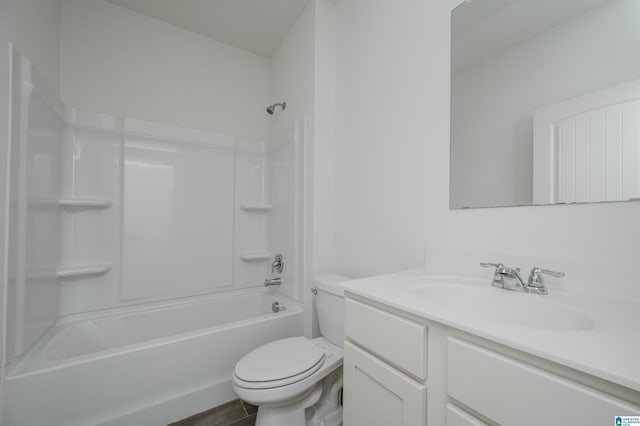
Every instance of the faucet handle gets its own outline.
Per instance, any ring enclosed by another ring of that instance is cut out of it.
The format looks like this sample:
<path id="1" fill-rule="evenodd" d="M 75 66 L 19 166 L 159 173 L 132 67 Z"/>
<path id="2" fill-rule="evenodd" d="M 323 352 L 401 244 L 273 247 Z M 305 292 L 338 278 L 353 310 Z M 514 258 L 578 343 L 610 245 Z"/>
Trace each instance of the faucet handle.
<path id="1" fill-rule="evenodd" d="M 500 273 L 505 270 L 504 264 L 500 263 L 495 263 L 481 262 L 480 265 L 482 267 L 491 267 L 495 268 L 493 279 L 491 285 L 500 288 L 504 288 L 504 278 Z"/>
<path id="2" fill-rule="evenodd" d="M 279 274 L 283 272 L 284 267 L 284 263 L 282 254 L 278 253 L 275 257 L 273 263 L 272 262 L 271 272 L 273 273 L 275 272 L 280 273 Z"/>
<path id="3" fill-rule="evenodd" d="M 564 272 L 552 271 L 553 270 L 542 269 L 537 267 L 533 267 L 531 271 L 532 274 L 547 274 L 557 278 L 562 278 L 565 274 Z"/>
<path id="4" fill-rule="evenodd" d="M 495 263 L 481 262 L 480 265 L 482 267 L 493 267 L 497 269 L 504 268 L 504 265 L 501 263 Z"/>
<path id="5" fill-rule="evenodd" d="M 531 271 L 529 276 L 528 285 L 532 287 L 542 287 L 544 283 L 543 279 L 542 274 L 550 275 L 554 277 L 559 278 L 563 277 L 565 274 L 564 272 L 552 271 L 553 270 L 542 269 L 538 267 L 534 267 Z"/>

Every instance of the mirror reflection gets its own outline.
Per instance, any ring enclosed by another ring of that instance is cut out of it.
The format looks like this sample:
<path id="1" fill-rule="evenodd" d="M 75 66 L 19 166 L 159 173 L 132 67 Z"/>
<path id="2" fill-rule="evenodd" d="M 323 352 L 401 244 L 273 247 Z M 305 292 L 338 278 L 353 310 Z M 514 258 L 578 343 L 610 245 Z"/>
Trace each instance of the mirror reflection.
<path id="1" fill-rule="evenodd" d="M 456 8 L 452 14 L 451 162 L 450 205 L 451 209 L 504 206 L 633 200 L 640 199 L 640 0 L 471 0 Z"/>

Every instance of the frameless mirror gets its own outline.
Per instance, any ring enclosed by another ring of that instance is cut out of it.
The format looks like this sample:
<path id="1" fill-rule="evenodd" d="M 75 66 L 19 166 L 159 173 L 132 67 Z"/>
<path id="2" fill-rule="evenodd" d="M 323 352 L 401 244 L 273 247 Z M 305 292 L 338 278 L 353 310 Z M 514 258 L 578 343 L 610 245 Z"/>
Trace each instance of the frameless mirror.
<path id="1" fill-rule="evenodd" d="M 450 205 L 452 209 L 486 207 L 635 200 L 640 199 L 640 0 L 468 0 L 452 12 L 451 156 Z"/>

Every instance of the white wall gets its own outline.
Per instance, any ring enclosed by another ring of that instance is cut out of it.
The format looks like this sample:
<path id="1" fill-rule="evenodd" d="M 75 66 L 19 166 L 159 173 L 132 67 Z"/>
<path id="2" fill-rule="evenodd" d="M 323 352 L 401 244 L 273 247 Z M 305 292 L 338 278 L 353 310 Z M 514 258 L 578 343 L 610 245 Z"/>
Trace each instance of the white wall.
<path id="1" fill-rule="evenodd" d="M 336 119 L 334 106 L 336 101 L 335 90 L 335 80 L 336 64 L 335 60 L 336 30 L 335 2 L 328 0 L 315 0 L 315 67 L 314 116 L 313 178 L 313 269 L 315 274 L 334 272 L 336 267 L 335 247 L 336 191 L 335 166 L 335 143 L 336 139 L 335 126 Z"/>
<path id="2" fill-rule="evenodd" d="M 7 172 L 8 122 L 9 72 L 9 55 L 8 42 L 13 42 L 22 53 L 31 59 L 51 88 L 58 92 L 59 68 L 59 0 L 3 0 L 0 4 L 0 189 L 0 327 L 2 334 L 0 341 L 0 412 L 2 400 L 2 380 L 4 376 L 5 350 L 4 313 L 6 281 L 6 199 L 7 195 L 6 186 Z"/>
<path id="3" fill-rule="evenodd" d="M 452 95 L 454 111 L 452 133 L 453 146 L 452 155 L 452 205 L 458 208 L 465 206 L 475 207 L 530 204 L 532 200 L 533 111 L 538 108 L 636 79 L 640 76 L 640 56 L 631 41 L 640 38 L 640 28 L 637 22 L 640 6 L 635 0 L 617 0 L 603 5 L 495 55 L 456 72 Z"/>
<path id="4" fill-rule="evenodd" d="M 515 262 L 525 269 L 535 265 L 565 270 L 568 276 L 549 285 L 570 286 L 590 291 L 604 291 L 638 297 L 637 273 L 640 268 L 640 203 L 625 203 L 449 211 L 449 153 L 450 11 L 452 3 L 447 1 L 400 0 L 396 2 L 353 0 L 342 0 L 338 5 L 340 31 L 337 103 L 339 121 L 337 173 L 341 185 L 339 190 L 338 249 L 342 270 L 361 276 L 418 266 L 425 246 L 428 262 L 453 261 L 455 267 L 478 271 L 476 260 Z"/>
<path id="5" fill-rule="evenodd" d="M 5 19 L 6 15 L 3 7 L 6 2 L 2 2 L 0 6 L 0 171 L 0 199 L 1 203 L 0 208 L 0 412 L 3 406 L 3 386 L 5 370 L 5 361 L 6 333 L 5 326 L 7 275 L 6 262 L 8 238 L 7 220 L 8 212 L 8 178 L 9 174 L 8 165 L 8 154 L 9 140 L 8 133 L 9 103 L 9 53 L 7 35 L 3 31 L 6 27 Z"/>
<path id="6" fill-rule="evenodd" d="M 425 45 L 425 35 L 429 32 L 426 23 L 431 2 L 420 0 L 406 0 L 390 2 L 385 0 L 345 0 L 336 3 L 336 79 L 335 102 L 336 126 L 335 168 L 336 182 L 336 263 L 340 272 L 355 276 L 371 275 L 417 267 L 424 262 L 424 240 L 428 200 L 424 195 L 431 185 L 445 185 L 446 180 L 433 181 L 428 179 L 426 163 L 432 154 L 432 137 L 428 123 L 433 98 L 426 83 L 432 73 L 431 58 Z"/>
<path id="7" fill-rule="evenodd" d="M 268 137 L 270 122 L 263 109 L 270 103 L 269 59 L 230 46 L 148 17 L 102 0 L 63 0 L 62 5 L 61 68 L 61 87 L 62 101 L 67 105 L 93 111 L 110 113 L 186 127 L 261 139 Z"/>
<path id="8" fill-rule="evenodd" d="M 314 20 L 315 15 L 313 6 L 309 5 L 296 22 L 271 59 L 271 96 L 269 104 L 286 101 L 287 105 L 286 110 L 276 109 L 274 115 L 263 114 L 269 119 L 271 126 L 271 134 L 277 134 L 287 130 L 298 119 L 308 117 L 311 125 L 313 120 L 314 102 Z"/>
<path id="9" fill-rule="evenodd" d="M 22 54 L 30 59 L 43 77 L 49 87 L 58 94 L 59 88 L 60 66 L 59 54 L 60 46 L 60 0 L 3 0 L 0 4 L 0 17 L 1 21 L 0 32 L 3 36 L 2 45 L 2 58 L 3 64 L 8 56 L 4 54 L 7 40 L 12 42 Z"/>

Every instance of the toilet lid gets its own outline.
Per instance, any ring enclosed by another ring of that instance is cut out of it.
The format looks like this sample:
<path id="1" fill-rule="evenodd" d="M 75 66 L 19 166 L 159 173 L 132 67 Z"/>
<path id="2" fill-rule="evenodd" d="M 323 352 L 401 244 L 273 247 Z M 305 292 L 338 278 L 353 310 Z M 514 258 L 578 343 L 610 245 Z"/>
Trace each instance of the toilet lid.
<path id="1" fill-rule="evenodd" d="M 244 386 L 257 387 L 261 388 L 270 384 L 264 382 L 277 382 L 281 386 L 302 380 L 317 371 L 324 361 L 324 353 L 320 348 L 304 337 L 294 337 L 271 342 L 256 349 L 245 356 L 237 363 L 234 372 L 235 378 L 240 379 Z"/>

